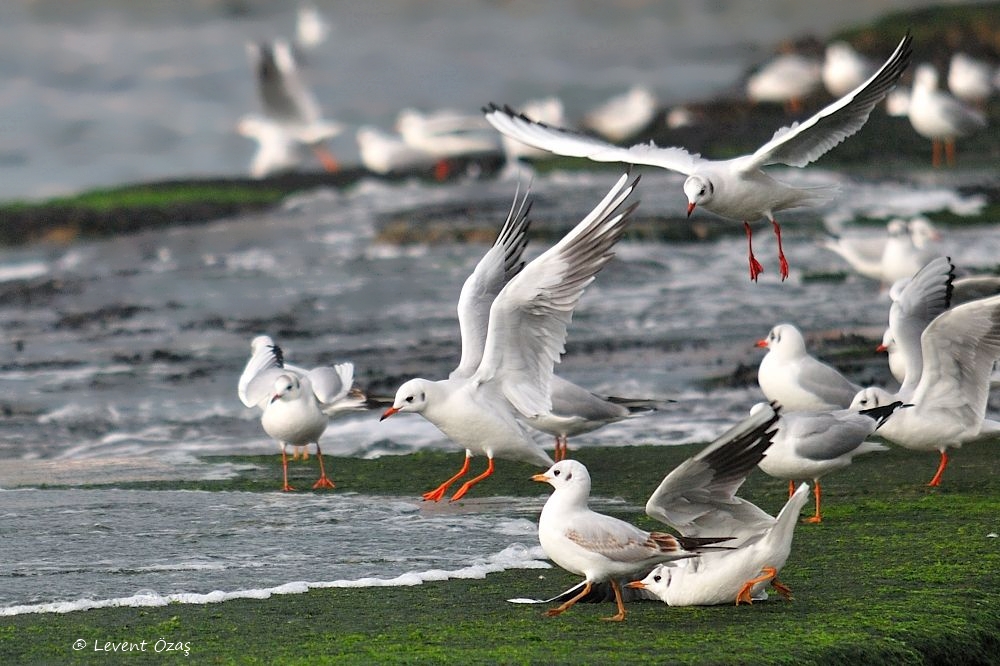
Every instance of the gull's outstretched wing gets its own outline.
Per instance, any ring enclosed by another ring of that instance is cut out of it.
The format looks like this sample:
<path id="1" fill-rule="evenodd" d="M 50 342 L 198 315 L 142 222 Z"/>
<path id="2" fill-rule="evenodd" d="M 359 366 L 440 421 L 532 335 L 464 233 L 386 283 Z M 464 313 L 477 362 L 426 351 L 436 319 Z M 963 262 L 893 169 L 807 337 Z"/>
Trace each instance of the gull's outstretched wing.
<path id="1" fill-rule="evenodd" d="M 617 182 L 605 197 L 580 223 L 555 245 L 532 261 L 503 288 L 491 307 L 483 359 L 472 380 L 477 386 L 489 382 L 499 389 L 517 411 L 529 418 L 551 410 L 550 387 L 554 364 L 563 352 L 568 323 L 585 289 L 613 255 L 611 248 L 619 240 L 636 205 L 622 206 L 635 187 L 638 177 L 629 184 L 627 172 Z"/>
<path id="2" fill-rule="evenodd" d="M 656 166 L 687 175 L 691 175 L 702 161 L 700 156 L 678 147 L 658 147 L 652 142 L 625 147 L 620 147 L 598 138 L 568 129 L 555 127 L 531 119 L 507 106 L 501 107 L 491 103 L 483 109 L 487 120 L 501 133 L 520 142 L 560 155 L 586 158 L 600 162 L 617 162 Z"/>
<path id="3" fill-rule="evenodd" d="M 702 451 L 680 464 L 666 476 L 648 500 L 645 511 L 648 515 L 669 525 L 686 536 L 725 536 L 744 539 L 758 535 L 774 523 L 774 518 L 748 501 L 735 495 L 750 472 L 765 455 L 775 434 L 780 408 L 774 402 L 769 406 L 762 403 L 763 408 L 754 412 L 746 419 L 723 434 Z"/>
<path id="4" fill-rule="evenodd" d="M 889 58 L 876 73 L 848 94 L 827 106 L 803 122 L 779 129 L 771 139 L 750 156 L 740 160 L 743 171 L 752 171 L 770 164 L 784 164 L 797 167 L 802 167 L 817 159 L 860 129 L 866 122 L 872 110 L 891 90 L 897 83 L 910 61 L 912 53 L 912 37 L 907 33 Z"/>
<path id="5" fill-rule="evenodd" d="M 476 371 L 482 359 L 487 333 L 490 309 L 493 302 L 502 289 L 524 266 L 522 255 L 528 241 L 527 234 L 530 224 L 528 217 L 531 207 L 529 187 L 518 202 L 519 191 L 515 193 L 514 200 L 507 218 L 492 247 L 487 251 L 463 285 L 458 303 L 458 314 L 462 343 L 462 356 L 459 364 L 451 374 L 450 378 L 469 377 Z"/>

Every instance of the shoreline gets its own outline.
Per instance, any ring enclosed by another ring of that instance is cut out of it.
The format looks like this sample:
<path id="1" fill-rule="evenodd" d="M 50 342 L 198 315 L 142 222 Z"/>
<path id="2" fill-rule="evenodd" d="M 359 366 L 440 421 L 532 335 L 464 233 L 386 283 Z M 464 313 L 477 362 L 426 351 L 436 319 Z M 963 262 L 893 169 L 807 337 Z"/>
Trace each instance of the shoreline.
<path id="1" fill-rule="evenodd" d="M 997 440 L 969 445 L 955 452 L 940 489 L 924 487 L 936 457 L 897 448 L 860 458 L 851 466 L 824 479 L 825 519 L 821 525 L 800 524 L 782 577 L 796 596 L 791 603 L 776 597 L 752 605 L 673 609 L 657 602 L 629 603 L 629 616 L 623 624 L 600 622 L 609 607 L 582 604 L 559 618 L 543 618 L 544 607 L 508 604 L 509 597 L 550 597 L 578 580 L 560 569 L 510 569 L 478 579 L 455 579 L 398 587 L 314 589 L 301 593 L 196 605 L 174 603 L 156 607 L 124 607 L 0 618 L 0 659 L 7 663 L 84 663 L 95 658 L 93 650 L 73 651 L 72 642 L 164 640 L 188 643 L 191 657 L 219 663 L 372 663 L 431 663 L 458 660 L 469 663 L 592 663 L 609 660 L 619 663 L 830 663 L 849 659 L 856 663 L 999 663 L 1000 651 L 1000 459 Z M 703 445 L 648 446 L 580 449 L 572 454 L 595 470 L 595 496 L 623 498 L 629 505 L 614 513 L 649 530 L 658 524 L 638 510 L 662 475 Z M 414 497 L 454 464 L 458 451 L 389 456 L 371 460 L 327 457 L 340 493 L 357 492 L 386 497 Z M 223 492 L 275 492 L 280 473 L 279 455 L 206 458 L 205 462 L 230 462 L 244 471 L 232 479 L 192 483 L 138 482 L 111 487 L 157 489 L 189 488 Z M 546 495 L 526 477 L 533 467 L 502 461 L 498 476 L 480 487 L 477 497 Z M 786 484 L 755 471 L 739 493 L 772 512 L 784 502 Z M 292 471 L 310 478 L 314 470 L 303 464 Z M 163 658 L 149 650 L 137 660 Z M 336 554 L 336 543 L 319 558 Z"/>

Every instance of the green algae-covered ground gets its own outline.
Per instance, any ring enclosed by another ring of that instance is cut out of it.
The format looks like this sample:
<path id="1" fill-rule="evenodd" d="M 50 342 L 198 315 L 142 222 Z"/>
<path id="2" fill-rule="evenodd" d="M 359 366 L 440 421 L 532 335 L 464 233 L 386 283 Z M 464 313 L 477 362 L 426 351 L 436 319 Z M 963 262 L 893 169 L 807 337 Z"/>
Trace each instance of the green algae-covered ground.
<path id="1" fill-rule="evenodd" d="M 781 577 L 795 592 L 792 603 L 775 596 L 751 607 L 671 608 L 655 602 L 632 603 L 625 623 L 602 622 L 612 609 L 608 604 L 579 605 L 559 618 L 543 617 L 542 607 L 509 604 L 508 597 L 550 597 L 578 580 L 560 569 L 506 571 L 478 580 L 450 580 L 411 587 L 313 590 L 307 593 L 200 606 L 175 604 L 158 608 L 122 608 L 0 618 L 0 664 L 105 662 L 110 655 L 94 651 L 94 642 L 148 640 L 146 651 L 114 656 L 114 663 L 185 661 L 193 663 L 533 663 L 694 663 L 703 664 L 864 663 L 971 664 L 1000 663 L 1000 537 L 1000 442 L 986 442 L 956 451 L 939 490 L 925 487 L 937 464 L 936 456 L 897 449 L 860 458 L 854 466 L 826 478 L 824 523 L 798 527 L 792 553 Z M 462 454 L 434 452 L 369 460 L 327 457 L 327 466 L 339 487 L 334 492 L 415 496 L 452 472 Z M 595 495 L 622 498 L 639 507 L 664 474 L 699 446 L 588 448 L 574 454 L 593 471 Z M 220 459 L 247 469 L 235 479 L 194 483 L 133 484 L 129 486 L 276 492 L 281 465 L 276 455 Z M 527 479 L 536 468 L 500 461 L 497 475 L 478 488 L 473 495 L 543 495 L 548 491 Z M 786 484 L 754 471 L 741 493 L 771 511 L 785 500 Z M 154 652 L 158 639 L 187 645 L 189 656 Z M 292 469 L 302 488 L 314 476 L 314 465 L 298 464 Z M 636 511 L 619 515 L 651 529 L 656 523 Z M 82 639 L 87 647 L 74 652 L 73 642 Z"/>

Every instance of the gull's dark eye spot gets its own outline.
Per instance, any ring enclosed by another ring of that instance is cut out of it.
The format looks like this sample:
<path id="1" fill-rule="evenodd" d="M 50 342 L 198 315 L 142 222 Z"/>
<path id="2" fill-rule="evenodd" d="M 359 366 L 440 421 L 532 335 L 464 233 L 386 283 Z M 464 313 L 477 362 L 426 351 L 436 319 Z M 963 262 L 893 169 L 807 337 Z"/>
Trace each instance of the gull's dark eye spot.
<path id="1" fill-rule="evenodd" d="M 412 396 L 407 396 L 404 400 L 408 403 L 412 403 L 414 399 L 414 397 Z"/>
<path id="2" fill-rule="evenodd" d="M 561 471 L 559 470 L 554 470 L 553 473 L 554 476 L 558 477 L 561 473 Z"/>
<path id="3" fill-rule="evenodd" d="M 660 582 L 662 578 L 662 576 L 661 575 L 657 575 L 653 577 L 654 582 Z"/>

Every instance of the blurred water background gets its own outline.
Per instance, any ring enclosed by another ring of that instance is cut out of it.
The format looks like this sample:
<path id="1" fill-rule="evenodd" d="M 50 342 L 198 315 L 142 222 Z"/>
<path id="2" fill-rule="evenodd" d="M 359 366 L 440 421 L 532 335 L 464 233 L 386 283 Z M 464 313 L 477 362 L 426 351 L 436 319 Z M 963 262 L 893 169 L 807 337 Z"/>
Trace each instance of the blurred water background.
<path id="1" fill-rule="evenodd" d="M 232 472 L 224 463 L 203 462 L 203 454 L 278 453 L 254 414 L 237 401 L 236 384 L 255 334 L 272 334 L 298 366 L 354 361 L 358 385 L 389 393 L 409 377 L 443 378 L 459 358 L 455 304 L 461 284 L 487 246 L 479 243 L 395 244 L 380 241 L 379 229 L 390 217 L 471 201 L 499 229 L 515 189 L 513 180 L 457 181 L 442 185 L 369 179 L 349 188 L 302 192 L 269 212 L 113 238 L 0 249 L 0 461 L 0 605 L 13 612 L 91 607 L 96 604 L 218 600 L 228 594 L 300 591 L 310 583 L 388 579 L 401 585 L 461 570 L 476 575 L 507 566 L 541 566 L 532 521 L 543 499 L 505 502 L 439 515 L 413 499 L 235 494 L 31 488 L 43 484 L 112 483 L 140 478 L 208 478 Z M 390 127 L 400 107 L 475 109 L 489 101 L 514 103 L 547 93 L 561 96 L 571 117 L 636 82 L 650 85 L 664 103 L 706 98 L 737 85 L 742 73 L 771 54 L 778 42 L 807 33 L 821 36 L 915 2 L 584 2 L 379 1 L 317 4 L 334 26 L 330 40 L 309 55 L 308 73 L 327 115 L 347 124 Z M 0 199 L 33 198 L 140 180 L 244 174 L 253 146 L 233 131 L 237 117 L 258 107 L 243 43 L 293 31 L 295 2 L 179 0 L 175 2 L 9 0 L 0 11 Z M 842 195 L 826 208 L 789 213 L 785 245 L 793 277 L 779 284 L 771 234 L 760 232 L 757 250 L 768 271 L 759 284 L 748 283 L 743 236 L 726 235 L 703 242 L 627 241 L 584 297 L 572 325 L 561 375 L 609 394 L 677 399 L 674 407 L 575 439 L 574 446 L 705 441 L 738 420 L 761 396 L 752 376 L 762 354 L 753 343 L 782 320 L 817 335 L 853 332 L 879 338 L 889 303 L 877 285 L 858 277 L 832 283 L 806 278 L 846 267 L 815 242 L 823 225 L 944 210 L 977 214 L 985 202 L 952 179 L 853 176 L 824 169 L 822 162 L 807 170 L 777 170 L 778 177 L 794 183 L 837 182 Z M 404 415 L 382 422 L 372 412 L 334 420 L 322 441 L 326 454 L 373 456 L 451 445 L 422 418 Z M 590 210 L 616 178 L 615 172 L 556 172 L 535 178 L 535 219 L 566 228 Z M 962 267 L 993 268 L 1000 253 L 1000 232 L 980 227 L 947 231 L 946 249 Z M 646 169 L 638 193 L 643 217 L 682 217 L 681 177 Z M 371 533 L 403 525 L 407 532 L 388 553 L 367 544 Z M 871 361 L 853 369 L 858 381 L 886 381 L 885 361 L 872 353 Z M 354 161 L 352 131 L 333 146 L 347 163 Z M 527 249 L 531 257 L 548 245 L 536 238 Z"/>

